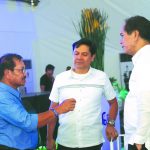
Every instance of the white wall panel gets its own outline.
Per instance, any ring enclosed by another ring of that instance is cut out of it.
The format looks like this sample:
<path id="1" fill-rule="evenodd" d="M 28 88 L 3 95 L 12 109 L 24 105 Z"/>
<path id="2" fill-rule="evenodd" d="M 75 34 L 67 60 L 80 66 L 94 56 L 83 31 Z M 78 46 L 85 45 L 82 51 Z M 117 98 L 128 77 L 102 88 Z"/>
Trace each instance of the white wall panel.
<path id="1" fill-rule="evenodd" d="M 71 46 L 73 42 L 79 39 L 79 36 L 75 30 L 73 23 L 74 22 L 78 23 L 80 19 L 81 11 L 84 8 L 97 8 L 107 13 L 108 15 L 108 20 L 107 20 L 109 28 L 107 34 L 106 42 L 105 47 L 105 70 L 107 74 L 111 77 L 116 77 L 120 82 L 119 54 L 122 50 L 119 43 L 120 39 L 120 30 L 125 18 L 129 17 L 133 15 L 142 15 L 150 19 L 149 11 L 150 7 L 150 0 L 135 0 L 132 4 L 130 0 L 123 1 L 117 0 L 111 1 L 113 0 L 40 0 L 38 7 L 32 7 L 25 3 L 4 0 L 0 0 L 0 19 L 1 17 L 0 26 L 0 55 L 7 52 L 16 52 L 23 55 L 23 57 L 27 58 L 31 58 L 33 63 L 33 74 L 35 91 L 39 91 L 39 82 L 40 76 L 45 72 L 45 66 L 50 63 L 56 66 L 55 75 L 65 70 L 66 66 L 71 65 L 72 63 L 72 48 Z"/>
<path id="2" fill-rule="evenodd" d="M 24 3 L 12 1 L 10 1 L 4 0 L 6 1 L 1 0 L 0 3 L 0 20 L 1 18 L 0 25 L 0 56 L 1 56 L 7 53 L 16 53 L 21 55 L 25 59 L 30 59 L 32 62 L 33 56 L 33 44 L 36 38 L 35 25 L 35 24 L 32 7 Z M 34 82 L 35 81 L 30 81 L 30 85 L 29 90 L 27 88 L 27 91 L 31 92 L 35 91 L 34 86 Z M 32 80 L 35 79 L 32 77 L 33 75 L 34 68 L 33 68 L 30 74 Z M 26 83 L 26 86 L 28 86 L 28 83 Z M 31 86 L 32 88 L 32 89 L 30 88 Z M 36 75 L 35 73 L 34 76 Z"/>

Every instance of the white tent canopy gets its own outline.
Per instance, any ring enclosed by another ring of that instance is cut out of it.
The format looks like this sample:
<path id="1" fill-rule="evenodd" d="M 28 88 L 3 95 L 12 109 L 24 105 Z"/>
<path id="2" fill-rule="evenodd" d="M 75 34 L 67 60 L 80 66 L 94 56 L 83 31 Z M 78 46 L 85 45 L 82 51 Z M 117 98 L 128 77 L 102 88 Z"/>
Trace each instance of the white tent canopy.
<path id="1" fill-rule="evenodd" d="M 120 70 L 119 55 L 122 51 L 121 47 L 119 43 L 120 39 L 120 35 L 119 33 L 125 19 L 131 16 L 138 15 L 142 15 L 150 20 L 150 13 L 148 12 L 150 9 L 150 0 L 135 0 L 131 2 L 130 0 L 123 1 L 121 0 L 55 0 L 40 0 L 39 4 L 35 8 L 25 3 L 12 1 L 0 0 L 0 16 L 1 20 L 0 25 L 0 55 L 10 52 L 16 52 L 22 55 L 26 59 L 31 59 L 33 66 L 33 75 L 34 91 L 39 91 L 39 81 L 40 77 L 44 72 L 45 66 L 50 63 L 56 66 L 55 75 L 65 70 L 66 66 L 72 65 L 72 51 L 71 47 L 72 43 L 80 38 L 73 25 L 73 22 L 77 22 L 80 20 L 81 10 L 84 8 L 97 8 L 105 12 L 108 16 L 108 20 L 107 20 L 109 28 L 107 35 L 105 46 L 105 72 L 111 77 L 116 77 L 120 83 Z"/>

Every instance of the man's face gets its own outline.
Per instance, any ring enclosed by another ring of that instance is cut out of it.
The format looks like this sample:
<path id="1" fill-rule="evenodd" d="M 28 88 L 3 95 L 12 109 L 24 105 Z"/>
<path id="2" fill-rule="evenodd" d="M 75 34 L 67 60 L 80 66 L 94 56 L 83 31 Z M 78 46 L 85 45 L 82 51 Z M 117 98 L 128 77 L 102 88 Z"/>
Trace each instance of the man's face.
<path id="1" fill-rule="evenodd" d="M 73 55 L 74 67 L 75 71 L 77 69 L 84 70 L 88 70 L 92 61 L 94 60 L 95 55 L 92 56 L 90 52 L 89 47 L 86 45 L 80 45 L 79 47 L 74 49 Z"/>
<path id="2" fill-rule="evenodd" d="M 134 31 L 130 34 L 128 34 L 125 30 L 124 32 L 124 28 L 123 28 L 120 33 L 121 38 L 120 43 L 125 52 L 126 53 L 130 55 L 132 55 L 136 52 L 134 52 L 135 40 L 135 32 Z"/>
<path id="3" fill-rule="evenodd" d="M 53 75 L 53 70 L 49 69 L 46 71 L 46 73 L 48 77 L 52 77 Z"/>
<path id="4" fill-rule="evenodd" d="M 26 78 L 25 65 L 23 61 L 21 60 L 22 61 L 16 60 L 14 60 L 14 61 L 16 65 L 17 66 L 15 66 L 13 71 L 9 70 L 9 82 L 12 87 L 17 88 L 20 86 L 24 86 L 25 84 Z"/>

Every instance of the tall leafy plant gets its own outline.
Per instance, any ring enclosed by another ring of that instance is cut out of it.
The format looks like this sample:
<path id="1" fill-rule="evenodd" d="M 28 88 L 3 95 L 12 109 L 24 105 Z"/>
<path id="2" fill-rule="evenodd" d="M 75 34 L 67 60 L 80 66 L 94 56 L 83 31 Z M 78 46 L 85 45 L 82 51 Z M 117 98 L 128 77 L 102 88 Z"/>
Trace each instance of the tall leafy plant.
<path id="1" fill-rule="evenodd" d="M 81 38 L 88 38 L 93 41 L 97 48 L 96 58 L 95 59 L 91 65 L 95 68 L 100 70 L 104 70 L 104 52 L 105 44 L 106 34 L 108 27 L 106 22 L 107 18 L 107 15 L 103 12 L 101 13 L 97 8 L 93 9 L 89 8 L 91 9 L 83 9 L 81 12 L 81 19 L 78 23 L 78 24 L 73 23 L 76 30 L 77 31 Z"/>

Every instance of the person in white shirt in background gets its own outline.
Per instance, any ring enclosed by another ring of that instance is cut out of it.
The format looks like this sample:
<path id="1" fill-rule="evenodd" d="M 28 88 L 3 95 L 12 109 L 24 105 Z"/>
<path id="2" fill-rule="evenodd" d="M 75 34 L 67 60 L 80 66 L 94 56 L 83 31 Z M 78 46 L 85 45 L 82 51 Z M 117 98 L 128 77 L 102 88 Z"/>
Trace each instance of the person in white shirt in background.
<path id="1" fill-rule="evenodd" d="M 129 84 L 129 92 L 125 100 L 124 116 L 125 136 L 125 143 L 126 149 L 131 150 L 150 150 L 150 21 L 147 19 L 141 16 L 134 16 L 132 17 L 127 19 L 122 29 L 120 34 L 122 38 L 121 39 L 120 43 L 125 52 L 126 53 L 133 56 L 132 61 L 134 66 L 130 77 Z"/>
<path id="2" fill-rule="evenodd" d="M 96 49 L 93 43 L 89 39 L 83 38 L 73 44 L 73 64 L 74 64 L 73 68 L 58 75 L 56 77 L 50 96 L 51 104 L 51 108 L 55 107 L 66 99 L 70 98 L 74 98 L 76 101 L 76 105 L 74 111 L 67 113 L 64 115 L 59 116 L 59 122 L 58 135 L 56 140 L 58 144 L 58 150 L 100 150 L 101 147 L 104 140 L 102 133 L 101 112 L 101 103 L 102 95 L 104 94 L 110 106 L 109 113 L 109 119 L 108 124 L 106 128 L 106 135 L 109 140 L 114 140 L 117 138 L 118 134 L 115 128 L 115 120 L 117 115 L 118 109 L 118 104 L 116 99 L 116 95 L 107 75 L 102 71 L 90 67 L 91 62 L 94 60 L 96 53 Z M 51 122 L 48 126 L 47 143 L 47 150 L 55 150 L 55 143 L 53 139 L 53 133 L 56 122 L 56 118 L 55 121 Z"/>

